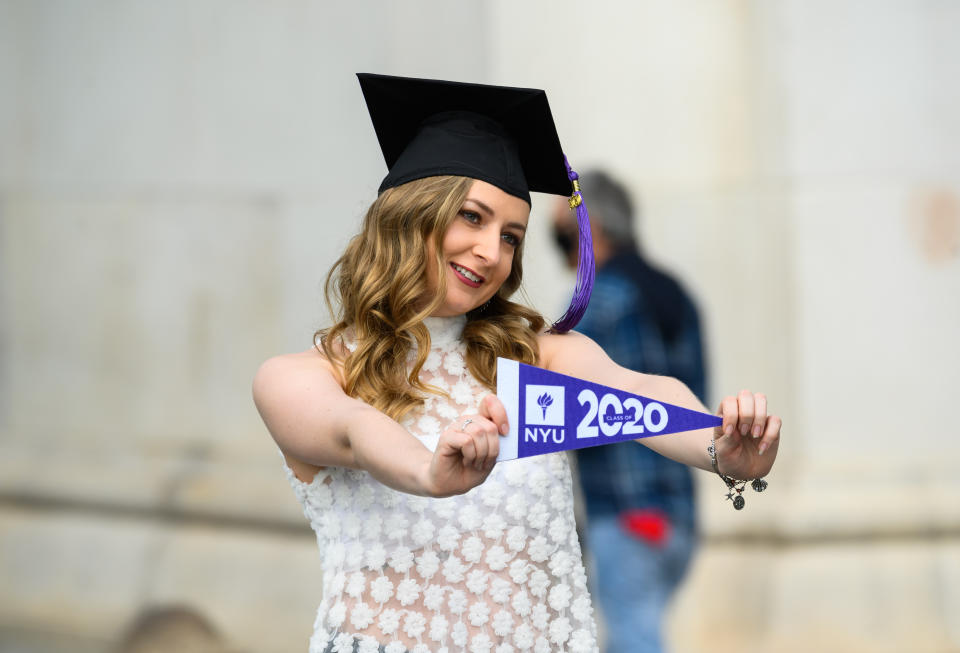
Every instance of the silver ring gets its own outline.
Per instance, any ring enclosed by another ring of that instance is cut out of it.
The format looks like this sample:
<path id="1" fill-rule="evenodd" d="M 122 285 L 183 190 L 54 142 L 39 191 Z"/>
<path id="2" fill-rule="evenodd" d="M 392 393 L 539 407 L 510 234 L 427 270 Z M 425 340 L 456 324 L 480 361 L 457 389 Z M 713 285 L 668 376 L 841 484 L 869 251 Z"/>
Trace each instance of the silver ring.
<path id="1" fill-rule="evenodd" d="M 461 431 L 465 431 L 466 427 L 474 421 L 472 418 L 466 418 L 461 427 Z"/>

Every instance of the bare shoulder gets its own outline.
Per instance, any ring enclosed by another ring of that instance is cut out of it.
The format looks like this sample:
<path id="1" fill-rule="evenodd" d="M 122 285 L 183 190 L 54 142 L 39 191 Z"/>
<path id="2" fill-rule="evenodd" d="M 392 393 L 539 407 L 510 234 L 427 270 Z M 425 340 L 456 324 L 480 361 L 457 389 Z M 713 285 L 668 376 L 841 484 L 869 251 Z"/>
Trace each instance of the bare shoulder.
<path id="1" fill-rule="evenodd" d="M 344 387 L 342 360 L 349 353 L 341 343 L 334 348 L 333 356 L 341 358 L 332 360 L 317 346 L 301 352 L 278 355 L 270 358 L 260 365 L 253 382 L 254 400 L 265 397 L 277 389 L 288 390 L 294 387 L 301 387 L 312 382 L 322 384 L 326 389 L 331 380 L 340 387 Z"/>
<path id="2" fill-rule="evenodd" d="M 684 397 L 687 393 L 685 386 L 674 378 L 640 373 L 622 367 L 615 363 L 597 343 L 590 338 L 574 331 L 563 334 L 543 333 L 538 337 L 540 348 L 540 365 L 552 371 L 576 377 L 645 396 L 656 396 L 665 400 Z"/>
<path id="3" fill-rule="evenodd" d="M 255 401 L 260 405 L 260 401 L 267 400 L 278 392 L 283 393 L 298 388 L 307 392 L 314 385 L 319 389 L 329 390 L 331 382 L 341 387 L 341 376 L 339 366 L 329 360 L 319 351 L 312 349 L 302 352 L 274 356 L 262 363 L 257 371 L 253 381 L 253 392 Z"/>
<path id="4" fill-rule="evenodd" d="M 304 469 L 297 466 L 298 462 L 315 466 L 311 470 L 330 464 L 341 465 L 349 464 L 351 460 L 347 457 L 341 420 L 361 402 L 346 395 L 342 386 L 339 366 L 314 348 L 303 352 L 276 356 L 264 362 L 257 371 L 253 381 L 253 400 L 268 430 L 299 476 Z"/>
<path id="5" fill-rule="evenodd" d="M 589 378 L 584 374 L 593 366 L 606 363 L 613 364 L 601 347 L 588 337 L 575 331 L 571 331 L 563 334 L 548 332 L 541 333 L 538 337 L 540 360 L 541 366 L 552 371 L 584 378 Z"/>
<path id="6" fill-rule="evenodd" d="M 544 367 L 550 368 L 550 364 L 554 359 L 562 360 L 573 355 L 595 353 L 604 351 L 592 339 L 575 331 L 570 331 L 566 333 L 558 333 L 546 331 L 538 335 L 538 341 L 540 349 L 540 357 Z"/>

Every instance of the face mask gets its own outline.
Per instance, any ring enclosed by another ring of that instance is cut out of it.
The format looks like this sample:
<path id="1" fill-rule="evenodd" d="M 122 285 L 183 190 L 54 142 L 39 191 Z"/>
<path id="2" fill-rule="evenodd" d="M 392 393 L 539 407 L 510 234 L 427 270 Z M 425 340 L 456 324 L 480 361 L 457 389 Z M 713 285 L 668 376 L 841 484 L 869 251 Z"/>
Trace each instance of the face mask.
<path id="1" fill-rule="evenodd" d="M 569 256 L 576 252 L 577 246 L 577 241 L 566 231 L 553 227 L 553 237 L 556 244 L 565 255 Z"/>

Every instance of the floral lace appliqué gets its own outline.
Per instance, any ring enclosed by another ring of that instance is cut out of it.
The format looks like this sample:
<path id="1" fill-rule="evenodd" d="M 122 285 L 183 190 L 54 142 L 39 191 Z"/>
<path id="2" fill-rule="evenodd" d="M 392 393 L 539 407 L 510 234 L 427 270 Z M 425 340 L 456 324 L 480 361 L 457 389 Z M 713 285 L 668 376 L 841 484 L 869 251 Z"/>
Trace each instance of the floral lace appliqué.
<path id="1" fill-rule="evenodd" d="M 485 483 L 461 496 L 439 499 L 417 497 L 392 490 L 361 471 L 336 468 L 324 469 L 311 483 L 303 483 L 287 470 L 290 482 L 316 534 L 324 566 L 323 594 L 310 647 L 311 653 L 322 653 L 332 641 L 334 651 L 377 652 L 381 646 L 389 653 L 547 651 L 596 652 L 596 629 L 574 526 L 570 472 L 563 453 L 498 463 Z M 448 394 L 430 396 L 422 407 L 406 417 L 402 424 L 431 450 L 444 429 L 462 415 L 475 412 L 486 391 L 466 370 L 465 349 L 459 338 L 465 318 L 430 318 L 425 322 L 431 334 L 431 348 L 421 374 L 421 381 Z"/>

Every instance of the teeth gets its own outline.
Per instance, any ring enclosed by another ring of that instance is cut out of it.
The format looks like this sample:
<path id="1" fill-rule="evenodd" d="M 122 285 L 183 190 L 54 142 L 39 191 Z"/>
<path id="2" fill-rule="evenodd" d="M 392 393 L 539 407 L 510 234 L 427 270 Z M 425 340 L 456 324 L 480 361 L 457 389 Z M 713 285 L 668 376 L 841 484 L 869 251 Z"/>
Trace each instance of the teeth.
<path id="1" fill-rule="evenodd" d="M 481 283 L 482 279 L 470 271 L 454 263 L 453 265 L 455 269 L 468 279 L 476 283 Z"/>

